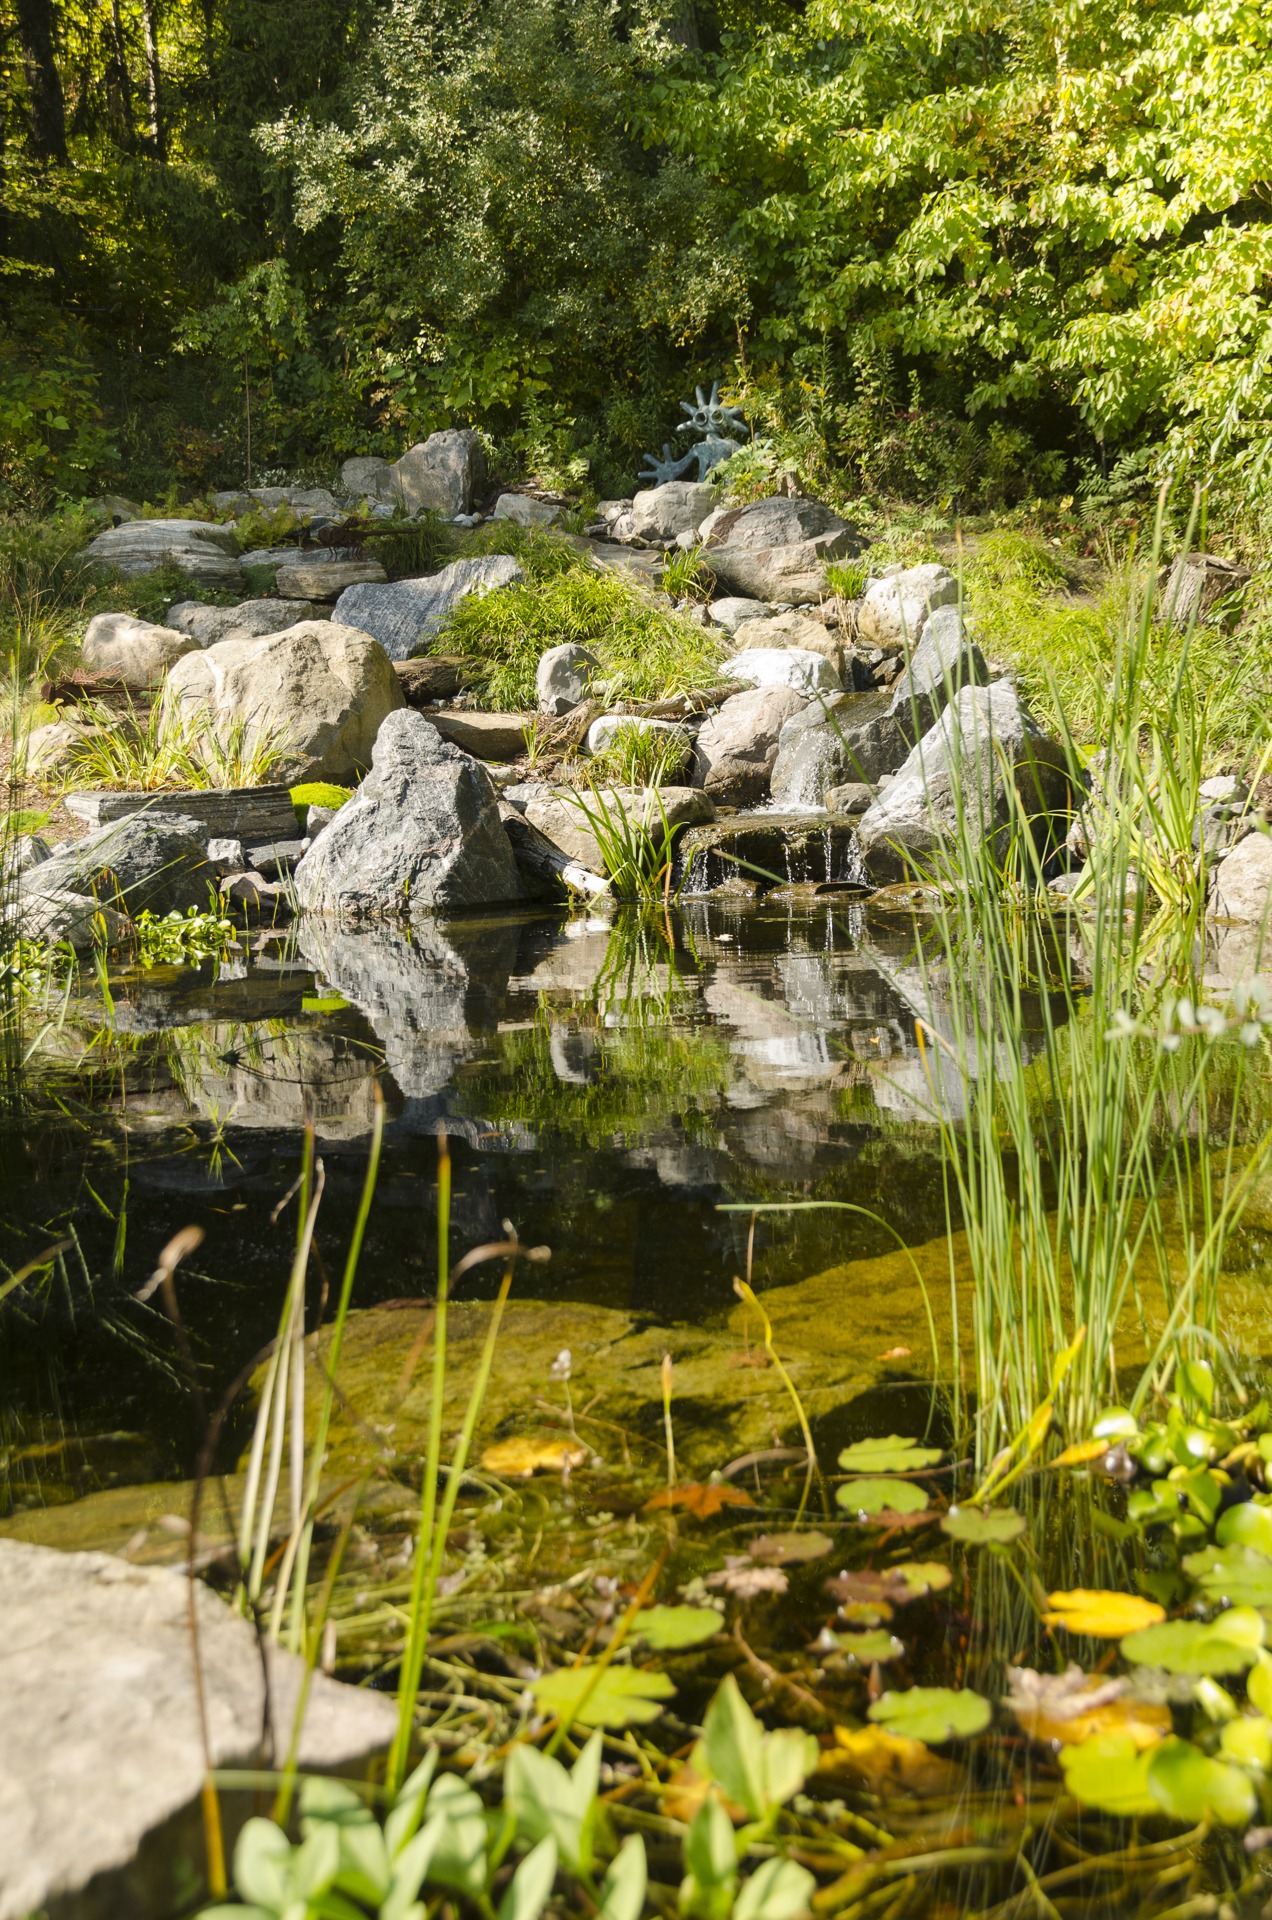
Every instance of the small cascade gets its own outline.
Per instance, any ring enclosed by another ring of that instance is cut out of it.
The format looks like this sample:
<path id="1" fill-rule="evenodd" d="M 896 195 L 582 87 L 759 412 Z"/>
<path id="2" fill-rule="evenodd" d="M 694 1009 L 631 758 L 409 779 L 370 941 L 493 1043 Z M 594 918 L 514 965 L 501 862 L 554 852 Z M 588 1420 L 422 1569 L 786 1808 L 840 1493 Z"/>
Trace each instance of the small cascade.
<path id="1" fill-rule="evenodd" d="M 758 810 L 687 830 L 680 843 L 684 895 L 693 897 L 724 889 L 733 894 L 755 897 L 780 888 L 813 887 L 829 884 L 869 886 L 854 823 L 848 816 Z"/>

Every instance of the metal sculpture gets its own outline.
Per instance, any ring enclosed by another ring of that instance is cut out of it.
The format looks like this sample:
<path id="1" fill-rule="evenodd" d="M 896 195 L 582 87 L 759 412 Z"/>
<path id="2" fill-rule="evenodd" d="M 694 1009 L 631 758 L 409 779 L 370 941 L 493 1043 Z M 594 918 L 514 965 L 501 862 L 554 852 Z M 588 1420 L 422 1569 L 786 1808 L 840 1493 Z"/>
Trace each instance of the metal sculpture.
<path id="1" fill-rule="evenodd" d="M 677 427 L 678 434 L 693 433 L 700 437 L 683 454 L 675 455 L 669 442 L 663 442 L 662 457 L 647 453 L 640 478 L 661 485 L 682 478 L 695 466 L 697 482 L 703 481 L 712 470 L 740 449 L 743 440 L 732 436 L 747 431 L 742 409 L 720 402 L 718 381 L 713 383 L 710 396 L 706 396 L 701 385 L 695 389 L 695 402 L 681 401 L 681 409 L 689 417 Z"/>

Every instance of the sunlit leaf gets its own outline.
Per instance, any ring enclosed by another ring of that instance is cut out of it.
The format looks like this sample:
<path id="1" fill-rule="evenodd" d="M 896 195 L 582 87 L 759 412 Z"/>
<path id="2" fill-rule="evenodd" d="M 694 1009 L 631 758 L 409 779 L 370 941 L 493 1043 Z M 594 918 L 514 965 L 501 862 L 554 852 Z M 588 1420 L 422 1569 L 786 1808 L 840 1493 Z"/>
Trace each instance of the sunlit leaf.
<path id="1" fill-rule="evenodd" d="M 1236 1764 L 1262 1772 L 1272 1769 L 1272 1723 L 1263 1714 L 1242 1716 L 1228 1721 L 1221 1730 L 1220 1747 L 1224 1758 Z"/>
<path id="2" fill-rule="evenodd" d="M 1053 1592 L 1048 1597 L 1049 1610 L 1042 1615 L 1046 1624 L 1093 1637 L 1115 1639 L 1165 1620 L 1165 1610 L 1159 1605 L 1140 1596 L 1113 1591 L 1077 1589 Z"/>
<path id="3" fill-rule="evenodd" d="M 1272 1507 L 1250 1500 L 1231 1507 L 1220 1514 L 1215 1529 L 1216 1542 L 1221 1547 L 1244 1546 L 1272 1559 Z"/>
<path id="4" fill-rule="evenodd" d="M 681 1508 L 697 1519 L 711 1518 L 727 1506 L 754 1506 L 754 1500 L 743 1490 L 724 1483 L 689 1484 L 663 1489 L 645 1502 L 645 1510 Z"/>
<path id="5" fill-rule="evenodd" d="M 569 1439 L 536 1439 L 528 1437 L 519 1437 L 493 1444 L 482 1453 L 480 1465 L 484 1470 L 504 1479 L 527 1478 L 538 1471 L 563 1472 L 583 1464 L 589 1457 L 588 1449 Z"/>
<path id="6" fill-rule="evenodd" d="M 929 1506 L 929 1497 L 923 1488 L 905 1480 L 890 1480 L 882 1478 L 862 1478 L 848 1481 L 839 1487 L 836 1495 L 837 1503 L 848 1511 L 873 1516 L 894 1512 L 904 1515 L 922 1512 Z"/>
<path id="7" fill-rule="evenodd" d="M 643 1838 L 638 1834 L 630 1834 L 623 1842 L 607 1871 L 601 1889 L 601 1901 L 596 1920 L 638 1920 L 644 1909 L 647 1883 L 647 1863 Z"/>
<path id="8" fill-rule="evenodd" d="M 642 1610 L 636 1616 L 632 1631 L 643 1637 L 654 1650 L 667 1651 L 698 1645 L 719 1632 L 723 1624 L 721 1614 L 714 1609 L 684 1605 L 680 1606 L 658 1606 Z"/>
<path id="9" fill-rule="evenodd" d="M 1202 1548 L 1184 1557 L 1182 1567 L 1209 1598 L 1241 1606 L 1272 1607 L 1272 1559 L 1246 1545 L 1231 1544 L 1226 1546 Z"/>
<path id="10" fill-rule="evenodd" d="M 905 1651 L 904 1644 L 885 1628 L 856 1633 L 840 1633 L 831 1636 L 838 1652 L 862 1666 L 890 1661 L 902 1657 Z"/>
<path id="11" fill-rule="evenodd" d="M 748 1544 L 751 1558 L 769 1565 L 784 1565 L 822 1557 L 833 1549 L 834 1543 L 830 1536 L 815 1530 L 804 1532 L 777 1533 L 758 1536 Z"/>
<path id="12" fill-rule="evenodd" d="M 1020 1537 L 1026 1526 L 1024 1515 L 1010 1507 L 985 1510 L 952 1506 L 939 1522 L 944 1533 L 966 1544 L 1008 1544 Z"/>
<path id="13" fill-rule="evenodd" d="M 564 1718 L 575 1716 L 581 1725 L 617 1727 L 653 1721 L 661 1711 L 661 1703 L 674 1694 L 674 1685 L 664 1673 L 612 1665 L 603 1671 L 598 1680 L 595 1663 L 554 1671 L 533 1682 L 531 1690 L 541 1711 Z"/>
<path id="14" fill-rule="evenodd" d="M 1175 1737 L 1161 1744 L 1148 1758 L 1147 1789 L 1158 1806 L 1172 1817 L 1192 1825 L 1208 1817 L 1228 1826 L 1244 1826 L 1253 1818 L 1256 1802 L 1254 1785 L 1246 1773 L 1235 1766 L 1210 1758 L 1189 1742 Z"/>
<path id="15" fill-rule="evenodd" d="M 1168 1672 L 1192 1675 L 1230 1674 L 1244 1671 L 1253 1664 L 1263 1639 L 1263 1620 L 1253 1608 L 1228 1609 L 1209 1624 L 1193 1620 L 1165 1621 L 1124 1637 L 1122 1649 L 1125 1658 L 1137 1664 L 1166 1668 Z"/>
<path id="16" fill-rule="evenodd" d="M 733 1908 L 733 1920 L 795 1920 L 809 1911 L 811 1897 L 816 1887 L 816 1880 L 811 1872 L 791 1860 L 777 1857 L 763 1862 L 741 1887 Z"/>
<path id="17" fill-rule="evenodd" d="M 900 1735 L 929 1743 L 937 1743 L 955 1738 L 971 1736 L 984 1730 L 992 1716 L 991 1703 L 973 1690 L 938 1687 L 916 1687 L 903 1692 L 886 1692 L 867 1710 L 871 1720 Z"/>
<path id="18" fill-rule="evenodd" d="M 557 1848 L 555 1840 L 549 1835 L 530 1851 L 520 1862 L 499 1906 L 497 1920 L 537 1920 L 551 1894 L 557 1869 Z"/>
<path id="19" fill-rule="evenodd" d="M 1159 1804 L 1149 1792 L 1148 1773 L 1151 1751 L 1139 1752 L 1128 1736 L 1111 1736 L 1064 1748 L 1059 1755 L 1067 1789 L 1082 1804 L 1125 1817 L 1139 1817 L 1156 1811 Z"/>
<path id="20" fill-rule="evenodd" d="M 923 1446 L 912 1438 L 891 1435 L 886 1437 L 863 1440 L 842 1450 L 839 1456 L 839 1467 L 847 1473 L 872 1474 L 916 1471 L 935 1464 L 941 1459 L 943 1449 Z"/>
<path id="21" fill-rule="evenodd" d="M 1112 1443 L 1109 1438 L 1097 1438 L 1089 1441 L 1075 1443 L 1067 1447 L 1048 1464 L 1054 1469 L 1082 1466 L 1104 1456 Z M 1135 1430 L 1132 1420 L 1131 1431 Z"/>
<path id="22" fill-rule="evenodd" d="M 901 1736 L 882 1726 L 868 1725 L 859 1729 L 835 1728 L 836 1748 L 823 1757 L 823 1770 L 834 1773 L 845 1770 L 874 1793 L 885 1793 L 890 1790 L 923 1795 L 941 1795 L 952 1791 L 961 1777 L 959 1769 L 946 1757 L 932 1752 L 921 1740 Z"/>

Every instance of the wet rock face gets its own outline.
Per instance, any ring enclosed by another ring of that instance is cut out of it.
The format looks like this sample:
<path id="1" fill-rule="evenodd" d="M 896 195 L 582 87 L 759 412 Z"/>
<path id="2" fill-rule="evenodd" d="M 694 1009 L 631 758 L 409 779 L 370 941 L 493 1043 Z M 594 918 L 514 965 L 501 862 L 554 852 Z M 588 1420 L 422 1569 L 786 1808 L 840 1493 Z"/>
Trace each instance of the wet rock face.
<path id="1" fill-rule="evenodd" d="M 239 736 L 283 744 L 289 776 L 297 780 L 343 780 L 368 767 L 380 725 L 387 715 L 405 705 L 403 692 L 383 648 L 365 633 L 333 621 L 299 623 L 281 633 L 257 639 L 229 640 L 186 656 L 170 671 L 164 693 L 164 711 L 184 710 L 188 717 L 216 733 L 226 748 Z"/>
<path id="2" fill-rule="evenodd" d="M 864 882 L 865 875 L 858 851 L 854 825 L 846 819 L 812 818 L 802 813 L 757 812 L 690 829 L 681 846 L 685 894 L 690 897 L 741 883 L 750 891 L 764 893 L 777 886 Z"/>
<path id="3" fill-rule="evenodd" d="M 378 640 L 391 660 L 404 660 L 424 651 L 462 600 L 472 593 L 482 594 L 519 581 L 524 575 L 518 561 L 504 554 L 459 559 L 432 576 L 380 585 L 372 584 L 350 586 L 338 597 L 333 617 L 336 621 L 354 627 Z"/>
<path id="4" fill-rule="evenodd" d="M 1073 802 L 1064 748 L 1044 734 L 1007 681 L 965 688 L 911 752 L 893 779 L 858 824 L 862 847 L 871 877 L 881 884 L 910 877 L 912 864 L 952 844 L 958 819 L 957 786 L 962 788 L 963 813 L 984 836 L 1006 844 L 1010 814 L 1002 771 L 1005 759 L 1022 804 L 1042 834 L 1049 834 L 1055 821 L 1062 836 Z"/>
<path id="5" fill-rule="evenodd" d="M 302 910 L 347 921 L 372 920 L 405 922 L 432 909 L 459 909 L 519 900 L 523 892 L 511 847 L 500 820 L 495 790 L 484 767 L 441 737 L 422 715 L 408 709 L 389 716 L 377 737 L 372 772 L 332 821 L 295 870 L 296 895 Z"/>
<path id="6" fill-rule="evenodd" d="M 695 777 L 713 800 L 734 805 L 752 804 L 765 796 L 777 753 L 779 736 L 785 723 L 806 708 L 804 695 L 790 687 L 762 687 L 728 698 L 699 730 L 695 750 Z"/>
<path id="7" fill-rule="evenodd" d="M 23 1732 L 0 1749 L 0 1918 L 14 1920 L 37 1911 L 53 1916 L 170 1913 L 188 1903 L 190 1862 L 203 1858 L 197 1806 L 205 1769 L 191 1655 L 188 1582 L 180 1571 L 133 1565 L 103 1553 L 68 1553 L 7 1539 L 0 1542 L 0 1607 L 7 1627 L 0 1655 L 0 1690 L 7 1726 Z M 255 1630 L 200 1581 L 195 1586 L 212 1765 L 236 1769 L 261 1765 L 266 1681 Z M 343 1685 L 317 1672 L 301 1726 L 299 1763 L 308 1770 L 346 1771 L 389 1744 L 395 1713 L 387 1697 Z M 306 1671 L 298 1656 L 269 1651 L 269 1709 L 279 1752 L 285 1752 Z"/>
<path id="8" fill-rule="evenodd" d="M 886 692 L 816 699 L 783 727 L 772 773 L 771 792 L 775 806 L 823 807 L 829 790 L 850 781 L 876 782 L 880 777 L 895 770 L 905 759 L 908 744 L 889 713 L 890 697 Z"/>

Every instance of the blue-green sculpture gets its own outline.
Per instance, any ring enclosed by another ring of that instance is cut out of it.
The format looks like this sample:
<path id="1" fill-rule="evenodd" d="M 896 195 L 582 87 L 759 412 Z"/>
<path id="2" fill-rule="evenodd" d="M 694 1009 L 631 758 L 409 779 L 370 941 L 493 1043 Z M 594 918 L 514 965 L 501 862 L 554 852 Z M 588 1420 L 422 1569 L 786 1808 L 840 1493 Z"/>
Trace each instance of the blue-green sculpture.
<path id="1" fill-rule="evenodd" d="M 664 442 L 661 459 L 651 453 L 645 456 L 646 466 L 639 477 L 660 485 L 683 478 L 696 466 L 696 478 L 700 483 L 716 467 L 741 448 L 742 440 L 731 436 L 747 432 L 742 409 L 720 402 L 718 381 L 713 383 L 709 399 L 700 385 L 696 388 L 695 403 L 681 402 L 681 407 L 688 417 L 677 429 L 679 434 L 694 433 L 701 437 L 681 455 L 674 454 L 669 442 Z"/>

